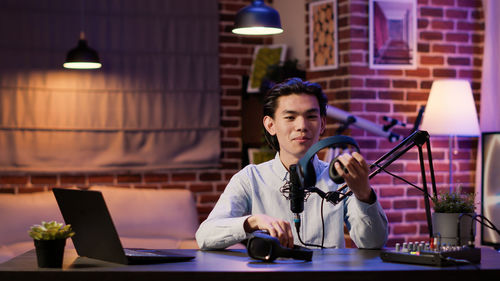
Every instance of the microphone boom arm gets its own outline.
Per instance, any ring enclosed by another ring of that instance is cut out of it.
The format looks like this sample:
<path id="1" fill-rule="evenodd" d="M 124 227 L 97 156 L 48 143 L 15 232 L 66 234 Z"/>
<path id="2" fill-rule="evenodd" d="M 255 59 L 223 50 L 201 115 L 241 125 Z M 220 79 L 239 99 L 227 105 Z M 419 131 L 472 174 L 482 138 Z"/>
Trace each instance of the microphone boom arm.
<path id="1" fill-rule="evenodd" d="M 428 226 L 430 238 L 433 233 L 429 198 L 431 197 L 428 192 L 425 169 L 424 159 L 422 147 L 425 143 L 426 145 L 431 179 L 432 189 L 435 199 L 437 194 L 432 158 L 429 136 L 428 132 L 419 130 L 410 135 L 394 148 L 370 165 L 370 169 L 377 168 L 369 174 L 369 179 L 371 179 L 403 155 L 409 150 L 417 145 L 418 151 L 423 188 L 421 189 L 424 194 L 424 201 Z M 331 192 L 325 192 L 315 187 L 306 187 L 304 191 L 317 193 L 320 197 L 335 205 L 353 194 L 351 190 L 349 190 L 347 184 L 344 184 L 335 191 Z"/>

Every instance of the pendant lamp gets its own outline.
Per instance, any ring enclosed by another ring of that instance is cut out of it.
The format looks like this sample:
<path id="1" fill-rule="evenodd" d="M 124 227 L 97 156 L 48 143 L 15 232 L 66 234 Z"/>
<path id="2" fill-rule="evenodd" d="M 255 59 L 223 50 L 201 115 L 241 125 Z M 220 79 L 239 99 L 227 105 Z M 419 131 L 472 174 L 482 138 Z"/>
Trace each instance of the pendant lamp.
<path id="1" fill-rule="evenodd" d="M 83 0 L 82 0 L 81 9 L 81 27 L 80 38 L 77 47 L 70 50 L 67 54 L 66 60 L 62 67 L 72 69 L 98 69 L 102 66 L 99 59 L 98 53 L 93 49 L 89 47 L 85 38 L 84 27 L 84 4 Z"/>
<path id="2" fill-rule="evenodd" d="M 251 5 L 244 7 L 237 13 L 234 27 L 232 31 L 233 33 L 241 35 L 268 35 L 279 34 L 283 32 L 283 30 L 281 25 L 279 13 L 274 9 L 268 6 L 261 0 L 254 0 Z"/>
<path id="3" fill-rule="evenodd" d="M 83 30 L 80 35 L 80 39 L 77 46 L 69 51 L 67 55 L 65 63 L 62 65 L 66 68 L 73 69 L 96 69 L 101 68 L 101 65 L 98 54 L 95 50 L 89 47 L 85 38 Z"/>

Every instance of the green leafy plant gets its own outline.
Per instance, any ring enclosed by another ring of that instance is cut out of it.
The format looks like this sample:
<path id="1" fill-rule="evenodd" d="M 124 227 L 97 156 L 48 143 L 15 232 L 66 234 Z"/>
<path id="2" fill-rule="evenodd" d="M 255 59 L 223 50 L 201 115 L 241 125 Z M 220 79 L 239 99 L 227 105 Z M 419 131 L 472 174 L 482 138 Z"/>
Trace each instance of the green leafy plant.
<path id="1" fill-rule="evenodd" d="M 36 240 L 48 240 L 65 239 L 73 236 L 76 233 L 72 229 L 70 224 L 63 226 L 63 224 L 55 221 L 47 222 L 42 221 L 41 225 L 33 225 L 28 232 L 31 237 Z"/>
<path id="2" fill-rule="evenodd" d="M 306 71 L 299 68 L 299 64 L 297 59 L 290 59 L 282 63 L 270 64 L 267 68 L 265 73 L 262 78 L 260 90 L 261 93 L 265 93 L 277 83 L 280 83 L 284 81 L 289 78 L 296 77 L 303 79 L 305 79 L 306 75 Z"/>
<path id="3" fill-rule="evenodd" d="M 459 192 L 444 192 L 437 196 L 437 198 L 433 198 L 434 207 L 434 211 L 438 213 L 473 213 L 475 209 L 474 202 L 475 195 L 473 193 L 467 194 L 462 194 Z"/>

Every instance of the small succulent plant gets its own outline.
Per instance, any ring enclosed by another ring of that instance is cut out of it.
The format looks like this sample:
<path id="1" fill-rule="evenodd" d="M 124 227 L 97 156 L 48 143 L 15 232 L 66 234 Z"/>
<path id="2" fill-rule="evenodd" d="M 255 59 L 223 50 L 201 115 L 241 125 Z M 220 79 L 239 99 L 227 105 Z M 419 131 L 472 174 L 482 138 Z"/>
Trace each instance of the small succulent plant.
<path id="1" fill-rule="evenodd" d="M 474 202 L 474 193 L 466 194 L 462 194 L 459 192 L 446 192 L 439 195 L 437 199 L 433 199 L 434 207 L 435 212 L 440 213 L 473 213 L 475 209 Z"/>
<path id="2" fill-rule="evenodd" d="M 42 221 L 41 225 L 33 225 L 28 232 L 31 237 L 36 240 L 48 240 L 65 239 L 73 236 L 75 233 L 69 224 L 64 226 L 63 224 L 55 221 L 47 222 Z"/>

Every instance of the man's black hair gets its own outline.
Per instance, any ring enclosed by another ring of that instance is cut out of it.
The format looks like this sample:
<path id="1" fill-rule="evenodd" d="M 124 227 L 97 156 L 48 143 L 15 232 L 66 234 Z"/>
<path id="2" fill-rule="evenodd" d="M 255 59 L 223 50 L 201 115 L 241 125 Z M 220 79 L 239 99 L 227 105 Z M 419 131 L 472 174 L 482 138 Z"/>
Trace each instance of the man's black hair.
<path id="1" fill-rule="evenodd" d="M 320 112 L 320 116 L 326 116 L 326 106 L 328 101 L 319 84 L 301 80 L 300 78 L 290 78 L 283 82 L 275 85 L 274 87 L 269 90 L 265 97 L 264 101 L 263 112 L 264 116 L 268 116 L 274 119 L 275 117 L 275 112 L 278 106 L 277 101 L 279 97 L 294 94 L 305 94 L 315 96 L 318 101 Z M 264 130 L 266 140 L 271 148 L 277 151 L 280 151 L 279 143 L 276 135 L 272 136 L 267 130 Z"/>

